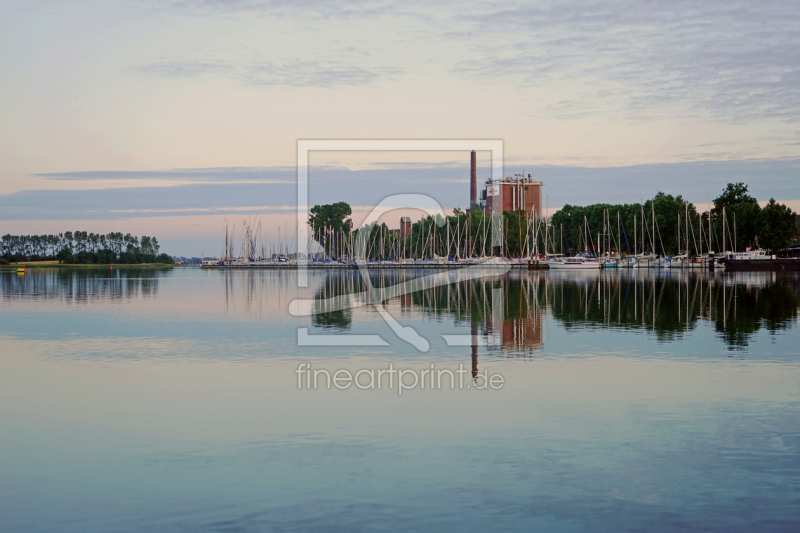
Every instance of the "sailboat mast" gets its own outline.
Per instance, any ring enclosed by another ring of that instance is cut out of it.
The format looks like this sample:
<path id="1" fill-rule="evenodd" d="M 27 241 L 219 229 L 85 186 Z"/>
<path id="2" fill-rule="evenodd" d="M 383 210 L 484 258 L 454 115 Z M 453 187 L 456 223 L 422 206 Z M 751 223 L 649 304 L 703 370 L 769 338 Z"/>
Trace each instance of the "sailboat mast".
<path id="1" fill-rule="evenodd" d="M 653 230 L 652 228 L 651 242 L 652 252 L 654 256 L 655 254 L 655 231 L 656 233 L 655 226 L 654 203 L 655 202 L 651 202 L 651 212 L 652 224 Z M 662 249 L 663 247 L 663 242 L 662 244 Z"/>

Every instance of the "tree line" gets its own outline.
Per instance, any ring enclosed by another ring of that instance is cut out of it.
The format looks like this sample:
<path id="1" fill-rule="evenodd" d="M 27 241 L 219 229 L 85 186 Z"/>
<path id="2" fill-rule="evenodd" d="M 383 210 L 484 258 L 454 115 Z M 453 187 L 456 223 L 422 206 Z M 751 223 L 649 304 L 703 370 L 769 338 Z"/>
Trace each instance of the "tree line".
<path id="1" fill-rule="evenodd" d="M 796 215 L 790 208 L 771 199 L 764 208 L 760 207 L 757 200 L 748 193 L 748 186 L 741 182 L 728 184 L 721 194 L 713 200 L 713 208 L 700 213 L 695 205 L 688 202 L 682 197 L 659 192 L 651 199 L 638 204 L 596 204 L 583 207 L 566 205 L 551 217 L 552 250 L 559 251 L 561 246 L 565 251 L 597 248 L 598 233 L 609 235 L 611 246 L 625 254 L 635 254 L 645 251 L 665 255 L 672 255 L 677 253 L 702 254 L 710 249 L 716 252 L 743 251 L 748 247 L 778 251 L 792 245 L 794 235 L 798 233 Z"/>
<path id="2" fill-rule="evenodd" d="M 353 230 L 350 206 L 344 202 L 312 207 L 309 223 L 314 237 L 327 258 L 357 257 L 371 260 L 394 259 L 426 259 L 434 257 L 457 257 L 502 256 L 511 258 L 536 254 L 564 253 L 568 255 L 585 250 L 633 255 L 646 252 L 666 256 L 684 253 L 691 255 L 714 252 L 743 251 L 748 247 L 763 248 L 774 252 L 791 246 L 797 227 L 796 216 L 792 210 L 772 199 L 762 209 L 743 183 L 730 183 L 713 202 L 713 208 L 700 213 L 697 207 L 682 197 L 659 192 L 651 199 L 635 204 L 597 204 L 586 206 L 565 205 L 547 221 L 543 218 L 534 218 L 524 211 L 504 211 L 501 216 L 488 216 L 478 208 L 466 211 L 456 208 L 450 216 L 426 216 L 412 223 L 409 233 L 403 235 L 381 223 Z"/>
<path id="3" fill-rule="evenodd" d="M 111 263 L 130 264 L 151 263 L 174 264 L 172 258 L 164 253 L 159 253 L 160 246 L 156 237 L 144 236 L 134 236 L 129 233 L 113 232 L 106 234 L 98 234 L 82 231 L 68 231 L 63 233 L 44 235 L 4 235 L 0 240 L 0 258 L 6 262 L 18 262 L 48 260 L 57 260 L 63 263 L 74 264 L 107 264 Z"/>
<path id="4" fill-rule="evenodd" d="M 480 209 L 464 210 L 455 207 L 452 216 L 426 216 L 412 223 L 409 231 L 401 235 L 399 230 L 391 229 L 384 223 L 377 223 L 353 230 L 350 206 L 344 202 L 331 205 L 317 205 L 312 208 L 309 223 L 313 236 L 326 257 L 335 259 L 357 257 L 372 260 L 427 259 L 438 257 L 464 258 L 497 255 L 516 257 L 544 251 L 544 221 L 532 219 L 525 211 L 506 212 L 498 216 L 485 215 Z"/>

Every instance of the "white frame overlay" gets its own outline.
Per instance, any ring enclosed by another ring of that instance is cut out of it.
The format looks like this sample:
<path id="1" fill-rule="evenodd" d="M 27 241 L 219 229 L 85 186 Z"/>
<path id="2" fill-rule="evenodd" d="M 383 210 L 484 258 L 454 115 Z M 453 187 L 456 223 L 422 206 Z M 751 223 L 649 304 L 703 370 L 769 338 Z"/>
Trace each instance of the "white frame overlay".
<path id="1" fill-rule="evenodd" d="M 503 140 L 497 140 L 338 140 L 322 139 L 320 140 L 297 140 L 297 250 L 307 250 L 309 242 L 308 220 L 309 212 L 308 198 L 309 152 L 314 151 L 472 151 L 492 151 L 492 180 L 503 178 Z M 301 260 L 298 252 L 298 287 L 307 287 L 308 283 L 307 258 Z"/>
<path id="2" fill-rule="evenodd" d="M 502 179 L 504 170 L 503 163 L 503 140 L 497 140 L 349 140 L 297 140 L 297 278 L 298 288 L 308 287 L 308 258 L 300 258 L 299 250 L 308 250 L 309 240 L 308 222 L 309 210 L 308 186 L 309 166 L 309 152 L 315 151 L 491 151 L 491 180 Z M 378 335 L 308 335 L 308 328 L 298 328 L 298 344 L 306 346 L 385 346 L 389 344 Z M 412 328 L 404 328 L 398 324 L 381 308 L 384 318 L 400 337 L 414 345 L 421 351 L 428 351 L 429 343 L 417 335 Z M 449 346 L 467 346 L 475 342 L 469 335 L 442 335 Z M 293 315 L 300 310 L 301 302 L 295 300 L 289 308 Z"/>

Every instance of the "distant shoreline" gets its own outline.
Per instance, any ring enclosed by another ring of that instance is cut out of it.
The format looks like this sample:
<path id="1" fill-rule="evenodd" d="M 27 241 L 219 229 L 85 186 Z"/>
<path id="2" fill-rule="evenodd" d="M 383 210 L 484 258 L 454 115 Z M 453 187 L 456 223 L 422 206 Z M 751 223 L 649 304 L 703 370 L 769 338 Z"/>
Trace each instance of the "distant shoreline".
<path id="1" fill-rule="evenodd" d="M 154 268 L 158 267 L 167 268 L 173 268 L 181 265 L 157 263 L 124 263 L 96 264 L 92 263 L 76 264 L 61 263 L 57 261 L 35 261 L 37 262 L 11 263 L 7 265 L 0 265 L 0 270 L 16 269 L 25 267 L 30 268 L 103 268 L 107 269 L 128 268 Z"/>

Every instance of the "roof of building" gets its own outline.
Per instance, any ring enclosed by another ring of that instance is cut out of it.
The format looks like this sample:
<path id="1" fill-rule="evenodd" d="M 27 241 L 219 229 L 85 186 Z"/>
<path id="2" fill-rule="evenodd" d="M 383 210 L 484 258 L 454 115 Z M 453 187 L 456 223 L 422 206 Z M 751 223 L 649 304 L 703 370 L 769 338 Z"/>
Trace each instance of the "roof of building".
<path id="1" fill-rule="evenodd" d="M 520 175 L 516 175 L 513 177 L 504 177 L 497 179 L 487 179 L 485 184 L 490 185 L 498 182 L 507 183 L 521 183 L 536 185 L 543 185 L 543 183 L 532 177 L 531 174 L 528 174 L 528 178 Z"/>

